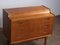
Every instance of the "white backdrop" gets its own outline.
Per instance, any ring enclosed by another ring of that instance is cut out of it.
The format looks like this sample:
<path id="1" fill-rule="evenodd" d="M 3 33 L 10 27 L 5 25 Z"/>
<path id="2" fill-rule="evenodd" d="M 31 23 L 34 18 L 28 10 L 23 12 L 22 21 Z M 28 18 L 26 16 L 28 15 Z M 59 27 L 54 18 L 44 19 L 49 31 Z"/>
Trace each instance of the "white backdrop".
<path id="1" fill-rule="evenodd" d="M 3 17 L 2 19 L 2 13 L 3 15 L 2 10 L 4 8 L 13 8 L 20 7 L 33 6 L 40 5 L 38 6 L 43 5 L 44 5 L 50 8 L 55 15 L 59 15 L 60 13 L 60 4 L 59 6 L 60 0 L 0 0 L 0 26 L 1 28 L 3 23 L 2 22 Z"/>

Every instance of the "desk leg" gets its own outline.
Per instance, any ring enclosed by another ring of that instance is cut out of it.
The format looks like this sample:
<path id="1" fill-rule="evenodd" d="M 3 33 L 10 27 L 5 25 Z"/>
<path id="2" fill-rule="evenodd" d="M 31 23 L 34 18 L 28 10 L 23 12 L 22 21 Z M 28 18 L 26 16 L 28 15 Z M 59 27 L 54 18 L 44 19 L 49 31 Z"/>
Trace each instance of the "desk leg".
<path id="1" fill-rule="evenodd" d="M 44 37 L 44 45 L 48 44 L 47 43 L 47 37 Z"/>

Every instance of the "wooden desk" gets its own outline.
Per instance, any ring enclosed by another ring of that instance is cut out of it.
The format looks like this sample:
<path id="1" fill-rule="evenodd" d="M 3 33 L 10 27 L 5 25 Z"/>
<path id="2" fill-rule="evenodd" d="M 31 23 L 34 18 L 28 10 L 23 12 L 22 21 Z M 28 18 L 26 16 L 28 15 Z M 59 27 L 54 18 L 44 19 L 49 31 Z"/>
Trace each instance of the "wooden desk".
<path id="1" fill-rule="evenodd" d="M 34 7 L 29 7 L 15 8 L 7 9 L 3 9 L 3 31 L 8 40 L 9 44 L 13 44 L 20 43 L 26 41 L 33 40 L 41 38 L 45 38 L 45 40 L 44 44 L 46 45 L 46 37 L 51 36 L 53 29 L 54 20 L 54 16 L 47 7 L 43 6 L 32 6 Z"/>

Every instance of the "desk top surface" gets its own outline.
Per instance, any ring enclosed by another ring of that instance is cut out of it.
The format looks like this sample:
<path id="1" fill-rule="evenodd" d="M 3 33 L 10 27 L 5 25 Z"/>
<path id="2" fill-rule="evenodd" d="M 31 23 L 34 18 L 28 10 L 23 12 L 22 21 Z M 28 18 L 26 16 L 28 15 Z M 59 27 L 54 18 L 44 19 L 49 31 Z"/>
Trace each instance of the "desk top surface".
<path id="1" fill-rule="evenodd" d="M 33 6 L 31 7 L 25 7 L 15 8 L 3 9 L 10 15 L 22 15 L 35 14 L 40 14 L 45 13 L 49 13 L 49 9 L 47 7 L 43 6 Z"/>

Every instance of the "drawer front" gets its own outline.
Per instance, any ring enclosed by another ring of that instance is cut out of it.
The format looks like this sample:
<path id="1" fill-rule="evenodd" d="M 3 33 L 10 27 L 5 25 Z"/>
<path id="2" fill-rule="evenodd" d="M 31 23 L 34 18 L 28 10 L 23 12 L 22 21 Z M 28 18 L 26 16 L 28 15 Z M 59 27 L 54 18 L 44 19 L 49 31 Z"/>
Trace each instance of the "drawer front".
<path id="1" fill-rule="evenodd" d="M 49 18 L 45 17 L 47 18 L 40 18 L 27 20 L 20 20 L 13 22 L 12 21 L 11 28 L 11 42 L 23 41 L 24 40 L 31 39 L 37 37 L 48 35 L 52 33 L 52 28 L 51 30 L 52 26 L 52 20 L 53 22 L 52 18 L 48 17 Z"/>

